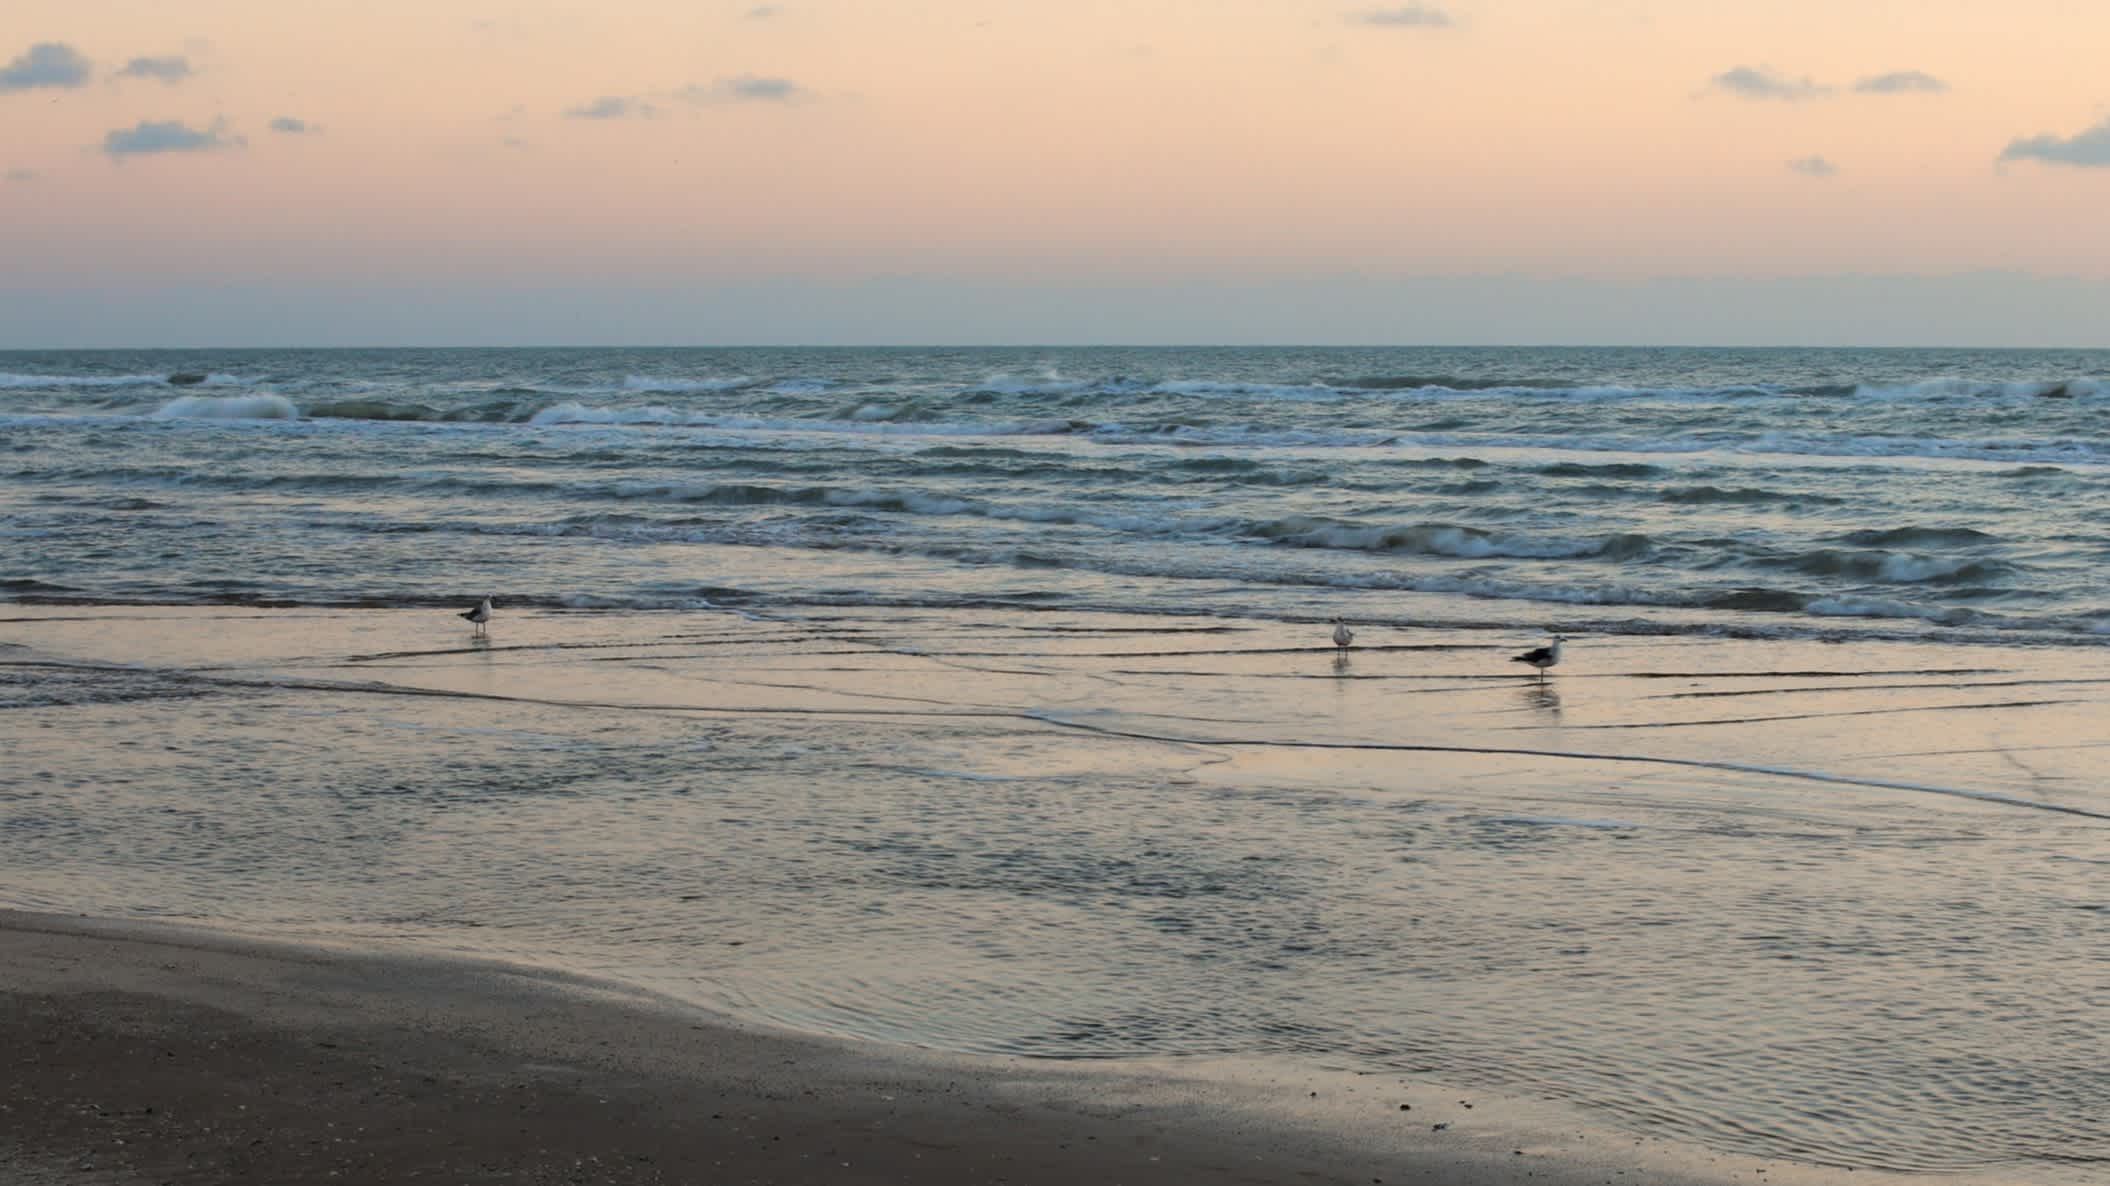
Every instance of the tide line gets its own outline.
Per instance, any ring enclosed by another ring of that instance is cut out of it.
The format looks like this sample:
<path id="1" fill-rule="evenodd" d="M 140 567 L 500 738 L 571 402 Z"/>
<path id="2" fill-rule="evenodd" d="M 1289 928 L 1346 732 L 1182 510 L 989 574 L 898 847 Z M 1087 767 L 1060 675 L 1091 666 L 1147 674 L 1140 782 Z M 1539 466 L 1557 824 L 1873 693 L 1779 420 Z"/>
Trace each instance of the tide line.
<path id="1" fill-rule="evenodd" d="M 1658 765 L 1752 774 L 1834 784 L 1870 787 L 1944 796 L 2057 813 L 2110 822 L 2110 811 L 2027 799 L 1996 792 L 1756 764 L 1647 755 L 1541 749 L 1405 743 L 1337 742 L 1242 738 L 1215 739 L 1160 735 L 1090 724 L 1030 710 L 1022 715 L 1049 725 L 1110 736 L 1172 744 L 1205 747 L 1284 748 L 1319 750 L 1440 753 L 1470 755 L 1538 757 L 1566 760 Z"/>

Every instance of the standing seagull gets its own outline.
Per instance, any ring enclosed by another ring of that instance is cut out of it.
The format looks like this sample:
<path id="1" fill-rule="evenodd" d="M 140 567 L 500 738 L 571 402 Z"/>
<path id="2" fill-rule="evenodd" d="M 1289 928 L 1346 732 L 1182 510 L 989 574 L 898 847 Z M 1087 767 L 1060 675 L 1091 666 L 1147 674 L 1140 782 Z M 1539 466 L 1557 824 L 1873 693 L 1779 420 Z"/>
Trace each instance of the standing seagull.
<path id="1" fill-rule="evenodd" d="M 1337 648 L 1343 651 L 1348 649 L 1354 638 L 1354 633 L 1345 623 L 1343 619 L 1336 617 L 1333 621 L 1334 628 L 1332 634 L 1332 638 Z"/>
<path id="2" fill-rule="evenodd" d="M 1546 671 L 1559 663 L 1562 644 L 1566 640 L 1566 636 L 1555 634 L 1548 646 L 1538 648 L 1513 656 L 1512 661 L 1524 663 L 1537 669 L 1540 681 L 1544 680 Z"/>
<path id="3" fill-rule="evenodd" d="M 460 612 L 459 616 L 471 622 L 474 626 L 474 634 L 480 636 L 487 634 L 487 624 L 491 617 L 493 608 L 491 597 L 487 595 L 474 609 Z"/>

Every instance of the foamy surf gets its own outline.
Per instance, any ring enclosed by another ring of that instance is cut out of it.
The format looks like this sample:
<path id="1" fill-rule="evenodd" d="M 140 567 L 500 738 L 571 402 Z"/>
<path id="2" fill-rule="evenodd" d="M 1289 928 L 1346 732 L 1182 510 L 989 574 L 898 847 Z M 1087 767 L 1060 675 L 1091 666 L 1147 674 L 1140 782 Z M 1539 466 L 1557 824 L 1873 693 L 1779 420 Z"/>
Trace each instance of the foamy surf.
<path id="1" fill-rule="evenodd" d="M 160 419 L 250 420 L 290 420 L 299 418 L 300 412 L 289 399 L 275 394 L 236 396 L 185 396 L 169 401 L 156 410 L 153 417 Z"/>

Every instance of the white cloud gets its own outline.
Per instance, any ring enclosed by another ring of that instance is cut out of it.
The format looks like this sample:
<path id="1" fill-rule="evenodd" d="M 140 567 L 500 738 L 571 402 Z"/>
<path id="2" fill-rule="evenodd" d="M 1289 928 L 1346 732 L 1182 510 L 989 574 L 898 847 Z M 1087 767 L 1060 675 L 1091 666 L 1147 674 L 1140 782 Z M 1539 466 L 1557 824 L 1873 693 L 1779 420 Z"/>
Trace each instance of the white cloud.
<path id="1" fill-rule="evenodd" d="M 1820 155 L 1811 155 L 1786 162 L 1788 169 L 1796 173 L 1813 178 L 1828 178 L 1836 175 L 1839 171 L 1837 165 Z"/>

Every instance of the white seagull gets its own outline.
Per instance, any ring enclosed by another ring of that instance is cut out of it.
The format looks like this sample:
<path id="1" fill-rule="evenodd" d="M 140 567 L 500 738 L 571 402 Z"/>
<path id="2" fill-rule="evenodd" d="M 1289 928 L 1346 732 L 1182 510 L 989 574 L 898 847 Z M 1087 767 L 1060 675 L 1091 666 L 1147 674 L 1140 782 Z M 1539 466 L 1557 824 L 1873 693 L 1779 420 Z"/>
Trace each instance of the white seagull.
<path id="1" fill-rule="evenodd" d="M 493 607 L 491 597 L 487 595 L 474 609 L 460 612 L 459 616 L 474 624 L 474 635 L 487 635 L 487 624 L 492 615 Z"/>
<path id="2" fill-rule="evenodd" d="M 1336 617 L 1333 621 L 1334 628 L 1332 634 L 1333 641 L 1338 648 L 1345 651 L 1353 641 L 1354 633 L 1345 623 L 1343 619 Z"/>
<path id="3" fill-rule="evenodd" d="M 1511 661 L 1524 663 L 1533 667 L 1539 672 L 1539 679 L 1543 681 L 1546 671 L 1559 663 L 1562 644 L 1566 640 L 1566 636 L 1555 634 L 1548 646 L 1538 648 L 1513 656 Z"/>

